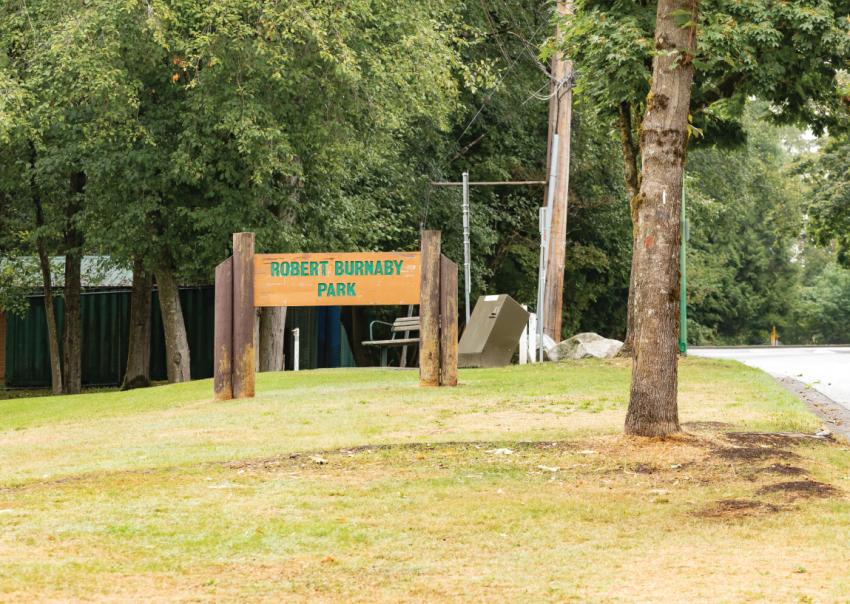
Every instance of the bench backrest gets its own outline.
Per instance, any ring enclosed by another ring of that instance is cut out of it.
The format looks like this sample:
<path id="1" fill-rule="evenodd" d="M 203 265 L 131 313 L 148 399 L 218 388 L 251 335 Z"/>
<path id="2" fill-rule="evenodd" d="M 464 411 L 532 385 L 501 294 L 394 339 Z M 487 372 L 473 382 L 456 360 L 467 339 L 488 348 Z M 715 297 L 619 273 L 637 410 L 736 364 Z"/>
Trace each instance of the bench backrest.
<path id="1" fill-rule="evenodd" d="M 420 318 L 417 316 L 412 316 L 410 317 L 400 317 L 395 320 L 392 326 L 392 331 L 395 332 L 420 331 Z"/>

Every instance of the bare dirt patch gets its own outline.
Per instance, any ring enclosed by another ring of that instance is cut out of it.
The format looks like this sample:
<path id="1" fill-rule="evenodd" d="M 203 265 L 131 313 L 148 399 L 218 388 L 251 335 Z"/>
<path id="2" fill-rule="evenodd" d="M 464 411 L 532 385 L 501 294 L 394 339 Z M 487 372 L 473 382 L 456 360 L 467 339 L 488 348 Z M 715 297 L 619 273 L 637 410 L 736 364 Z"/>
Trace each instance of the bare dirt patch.
<path id="1" fill-rule="evenodd" d="M 756 472 L 760 474 L 771 474 L 787 476 L 801 476 L 806 475 L 809 473 L 806 469 L 795 466 L 784 464 L 773 464 L 763 468 L 759 468 Z"/>
<path id="2" fill-rule="evenodd" d="M 831 485 L 811 480 L 803 480 L 801 481 L 790 481 L 767 485 L 759 489 L 756 493 L 757 495 L 778 494 L 784 494 L 794 499 L 799 498 L 829 498 L 841 495 L 841 491 Z"/>
<path id="3" fill-rule="evenodd" d="M 732 499 L 726 499 L 715 502 L 697 514 L 697 516 L 708 518 L 736 518 L 780 512 L 783 508 L 780 506 L 756 500 Z"/>
<path id="4" fill-rule="evenodd" d="M 775 432 L 728 432 L 724 435 L 729 440 L 740 445 L 745 445 L 792 446 L 805 443 L 818 442 L 826 442 L 828 438 L 799 433 Z"/>
<path id="5" fill-rule="evenodd" d="M 639 474 L 652 474 L 658 471 L 658 467 L 652 464 L 638 463 L 628 468 L 629 471 Z"/>
<path id="6" fill-rule="evenodd" d="M 453 441 L 422 443 L 407 443 L 366 445 L 328 450 L 301 452 L 259 459 L 235 460 L 211 464 L 235 470 L 259 470 L 272 471 L 283 467 L 300 465 L 306 462 L 322 465 L 331 460 L 349 458 L 364 454 L 387 452 L 395 452 L 411 454 L 434 453 L 438 454 L 471 452 L 485 454 L 488 450 L 499 449 L 509 450 L 513 453 L 530 452 L 556 453 L 576 450 L 581 445 L 574 441 L 547 441 Z"/>
<path id="7" fill-rule="evenodd" d="M 723 460 L 732 461 L 754 461 L 772 458 L 789 459 L 795 459 L 800 457 L 798 455 L 790 451 L 767 446 L 759 447 L 723 447 L 716 449 L 715 455 Z"/>

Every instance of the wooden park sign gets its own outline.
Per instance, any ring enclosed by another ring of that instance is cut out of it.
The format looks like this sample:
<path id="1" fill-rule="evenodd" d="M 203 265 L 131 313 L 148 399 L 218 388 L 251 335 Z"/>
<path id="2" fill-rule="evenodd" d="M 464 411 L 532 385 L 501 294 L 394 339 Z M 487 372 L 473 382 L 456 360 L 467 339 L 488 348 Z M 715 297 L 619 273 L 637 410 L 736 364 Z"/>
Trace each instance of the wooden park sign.
<path id="1" fill-rule="evenodd" d="M 233 235 L 233 255 L 216 267 L 215 282 L 214 389 L 217 400 L 253 397 L 255 392 L 255 320 L 257 307 L 280 306 L 397 305 L 420 304 L 420 343 L 419 350 L 420 384 L 424 386 L 455 386 L 457 382 L 457 265 L 441 254 L 441 236 L 439 231 L 423 231 L 420 252 L 307 253 L 303 254 L 254 254 L 254 233 L 237 233 Z"/>
<path id="2" fill-rule="evenodd" d="M 401 253 L 375 253 L 259 254 L 254 256 L 254 305 L 260 307 L 271 306 L 397 305 L 420 304 L 421 252 Z"/>

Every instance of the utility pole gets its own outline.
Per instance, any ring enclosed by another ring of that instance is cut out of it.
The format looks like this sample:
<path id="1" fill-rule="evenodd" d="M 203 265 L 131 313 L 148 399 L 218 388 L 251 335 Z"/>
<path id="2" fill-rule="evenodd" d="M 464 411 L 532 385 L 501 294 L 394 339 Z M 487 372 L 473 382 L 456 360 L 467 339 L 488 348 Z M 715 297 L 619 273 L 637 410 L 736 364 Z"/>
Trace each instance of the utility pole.
<path id="1" fill-rule="evenodd" d="M 462 175 L 463 188 L 462 193 L 462 213 L 464 256 L 464 282 L 465 304 L 465 324 L 469 324 L 470 316 L 471 271 L 470 221 L 469 210 L 469 175 L 468 171 L 464 171 Z"/>
<path id="2" fill-rule="evenodd" d="M 560 342 L 562 320 L 569 180 L 572 85 L 573 65 L 559 52 L 552 57 L 551 64 L 552 80 L 550 90 L 547 153 L 547 172 L 557 174 L 550 220 L 548 259 L 546 268 L 544 301 L 543 308 L 538 308 L 538 316 L 544 317 L 544 332 L 556 342 Z M 573 0 L 557 0 L 557 13 L 562 17 L 573 13 Z M 557 140 L 558 152 L 553 154 L 553 140 Z M 560 27 L 556 32 L 556 40 L 560 41 L 562 37 Z M 553 159 L 557 162 L 556 168 L 550 165 Z M 549 200 L 548 190 L 544 199 Z"/>
<path id="3" fill-rule="evenodd" d="M 559 145 L 558 140 L 559 136 L 556 132 L 553 136 L 552 153 L 550 160 L 550 173 L 548 177 L 547 197 L 546 206 L 539 208 L 540 250 L 537 309 L 537 340 L 539 347 L 539 361 L 543 363 L 545 351 L 544 330 L 547 308 L 545 302 L 545 298 L 549 261 L 550 240 L 553 204 L 558 174 L 557 176 Z"/>

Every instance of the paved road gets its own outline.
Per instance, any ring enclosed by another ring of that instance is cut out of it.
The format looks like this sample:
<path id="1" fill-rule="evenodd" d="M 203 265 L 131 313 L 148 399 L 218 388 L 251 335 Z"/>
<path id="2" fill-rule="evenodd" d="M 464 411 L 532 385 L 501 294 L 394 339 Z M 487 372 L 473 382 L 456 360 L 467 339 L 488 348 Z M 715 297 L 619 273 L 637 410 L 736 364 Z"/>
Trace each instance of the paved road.
<path id="1" fill-rule="evenodd" d="M 850 347 L 823 347 L 807 348 L 785 347 L 773 347 L 769 348 L 692 348 L 688 350 L 689 355 L 737 360 L 751 366 L 759 368 L 777 377 L 790 377 L 810 385 L 833 400 L 850 409 Z"/>

